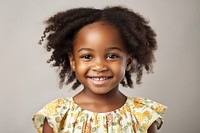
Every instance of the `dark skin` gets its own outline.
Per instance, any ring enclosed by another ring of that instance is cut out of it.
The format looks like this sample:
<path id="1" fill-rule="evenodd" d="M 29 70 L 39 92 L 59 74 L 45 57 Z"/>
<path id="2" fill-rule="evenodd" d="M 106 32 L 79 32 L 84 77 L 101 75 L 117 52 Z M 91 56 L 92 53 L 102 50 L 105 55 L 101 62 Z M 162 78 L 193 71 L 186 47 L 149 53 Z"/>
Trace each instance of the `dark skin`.
<path id="1" fill-rule="evenodd" d="M 83 109 L 93 111 L 91 112 L 96 112 L 100 113 L 103 112 L 107 112 L 115 110 L 119 108 L 124 105 L 125 101 L 126 103 L 126 98 L 118 89 L 114 90 L 113 89 L 110 93 L 100 96 L 95 96 L 91 94 L 89 94 L 91 92 L 86 92 L 88 91 L 84 89 L 83 91 L 82 91 L 73 98 L 76 103 Z M 119 99 L 114 99 L 117 97 Z M 108 98 L 109 98 L 109 100 L 105 100 Z M 89 95 L 91 96 L 89 98 L 88 95 Z M 86 97 L 85 95 L 86 95 L 88 96 Z M 115 97 L 112 97 L 113 96 Z"/>
<path id="2" fill-rule="evenodd" d="M 75 40 L 73 53 L 69 54 L 69 57 L 71 68 L 75 71 L 76 77 L 79 81 L 84 87 L 84 96 L 94 98 L 92 101 L 105 101 L 107 98 L 107 94 L 114 96 L 115 99 L 119 97 L 118 88 L 119 84 L 123 79 L 128 65 L 130 65 L 131 57 L 127 51 L 126 47 L 123 42 L 118 31 L 113 27 L 102 22 L 95 22 L 97 23 L 90 24 L 82 28 L 78 33 Z M 97 80 L 101 78 L 103 80 Z M 120 98 L 123 96 L 121 94 Z"/>
<path id="3" fill-rule="evenodd" d="M 69 55 L 69 57 L 72 69 L 76 72 L 76 76 L 81 83 L 83 84 L 84 88 L 81 92 L 74 97 L 74 101 L 82 108 L 94 112 L 106 112 L 115 110 L 119 108 L 124 104 L 126 100 L 126 96 L 125 96 L 118 90 L 119 83 L 123 78 L 126 70 L 132 59 L 130 55 L 129 55 L 117 29 L 105 23 L 101 22 L 95 22 L 97 23 L 90 24 L 84 27 L 78 32 L 74 45 L 74 49 L 73 53 Z M 96 80 L 92 78 L 108 78 L 101 81 Z"/>
<path id="4" fill-rule="evenodd" d="M 127 97 L 119 91 L 119 84 L 122 80 L 124 78 L 125 72 L 129 70 L 132 61 L 132 57 L 127 51 L 126 45 L 123 42 L 119 33 L 117 29 L 110 25 L 103 22 L 96 22 L 83 27 L 78 33 L 75 40 L 73 53 L 69 53 L 69 57 L 71 68 L 75 71 L 77 79 L 85 87 L 81 92 L 74 96 L 73 100 L 83 109 L 98 113 L 105 112 L 113 111 L 123 106 L 126 101 Z M 47 120 L 45 118 L 43 129 L 43 133 L 53 133 L 53 129 L 49 126 Z M 148 133 L 156 133 L 156 124 L 154 123 L 148 128 Z"/>
<path id="5" fill-rule="evenodd" d="M 42 133 L 54 133 L 53 128 L 50 127 L 46 119 L 45 119 L 43 127 L 43 129 Z"/>

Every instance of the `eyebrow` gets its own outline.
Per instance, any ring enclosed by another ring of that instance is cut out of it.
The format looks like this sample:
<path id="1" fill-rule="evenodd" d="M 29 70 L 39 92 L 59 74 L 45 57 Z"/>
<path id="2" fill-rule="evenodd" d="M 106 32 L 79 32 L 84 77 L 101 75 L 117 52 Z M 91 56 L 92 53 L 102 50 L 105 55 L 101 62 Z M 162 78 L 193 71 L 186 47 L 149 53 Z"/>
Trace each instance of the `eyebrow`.
<path id="1" fill-rule="evenodd" d="M 80 52 L 84 50 L 89 51 L 94 51 L 92 49 L 88 48 L 82 48 L 77 51 Z"/>
<path id="2" fill-rule="evenodd" d="M 117 47 L 110 47 L 106 49 L 108 51 L 113 50 L 117 50 L 121 51 L 123 50 Z"/>

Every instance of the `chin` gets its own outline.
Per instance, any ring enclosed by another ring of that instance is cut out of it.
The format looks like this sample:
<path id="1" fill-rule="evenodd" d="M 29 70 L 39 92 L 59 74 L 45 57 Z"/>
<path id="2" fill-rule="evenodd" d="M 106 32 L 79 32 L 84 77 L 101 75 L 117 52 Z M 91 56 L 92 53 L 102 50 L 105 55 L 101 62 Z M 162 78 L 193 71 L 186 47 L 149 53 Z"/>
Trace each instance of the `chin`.
<path id="1" fill-rule="evenodd" d="M 110 93 L 113 89 L 103 88 L 104 87 L 100 87 L 90 90 L 92 93 L 100 95 L 106 94 Z"/>

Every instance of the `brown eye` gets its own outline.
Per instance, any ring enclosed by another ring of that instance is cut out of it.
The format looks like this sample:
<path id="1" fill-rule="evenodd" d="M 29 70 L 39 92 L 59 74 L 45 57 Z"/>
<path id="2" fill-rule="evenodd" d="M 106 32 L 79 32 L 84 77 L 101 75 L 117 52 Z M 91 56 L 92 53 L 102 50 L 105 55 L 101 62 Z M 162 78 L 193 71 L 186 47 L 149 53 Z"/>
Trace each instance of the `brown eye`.
<path id="1" fill-rule="evenodd" d="M 119 57 L 118 55 L 114 54 L 108 54 L 106 57 L 106 58 L 111 59 L 115 59 Z"/>
<path id="2" fill-rule="evenodd" d="M 86 59 L 92 59 L 92 56 L 90 55 L 83 55 L 85 56 L 81 56 L 81 58 Z"/>

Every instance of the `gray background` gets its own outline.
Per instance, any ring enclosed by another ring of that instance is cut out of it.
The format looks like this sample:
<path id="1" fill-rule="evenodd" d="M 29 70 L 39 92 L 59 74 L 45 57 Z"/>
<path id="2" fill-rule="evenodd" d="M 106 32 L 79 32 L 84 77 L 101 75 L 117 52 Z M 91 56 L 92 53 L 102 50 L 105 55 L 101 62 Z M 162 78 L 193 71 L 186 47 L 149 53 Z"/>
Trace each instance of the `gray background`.
<path id="1" fill-rule="evenodd" d="M 136 0 L 108 0 L 104 1 L 96 0 L 4 0 L 0 0 L 0 78 L 0 133 L 35 133 L 31 120 L 32 115 L 50 101 L 59 97 L 70 97 L 77 93 L 80 89 L 76 91 L 72 91 L 66 87 L 60 90 L 58 87 L 58 78 L 56 73 L 56 69 L 50 67 L 46 62 L 49 56 L 42 46 L 36 44 L 42 34 L 44 28 L 43 21 L 56 12 L 71 8 L 80 6 L 101 8 L 107 5 L 124 5 L 138 12 L 146 17 L 159 36 L 157 38 L 159 47 L 156 53 L 157 61 L 154 68 L 154 74 L 144 75 L 142 85 L 137 85 L 133 90 L 124 88 L 120 89 L 129 96 L 139 96 L 152 99 L 168 106 L 164 119 L 165 121 L 159 133 L 199 133 L 200 129 L 199 121 L 200 117 L 199 111 L 200 107 L 199 89 L 200 83 L 200 62 L 199 58 L 200 42 L 200 1 L 196 0 Z"/>

